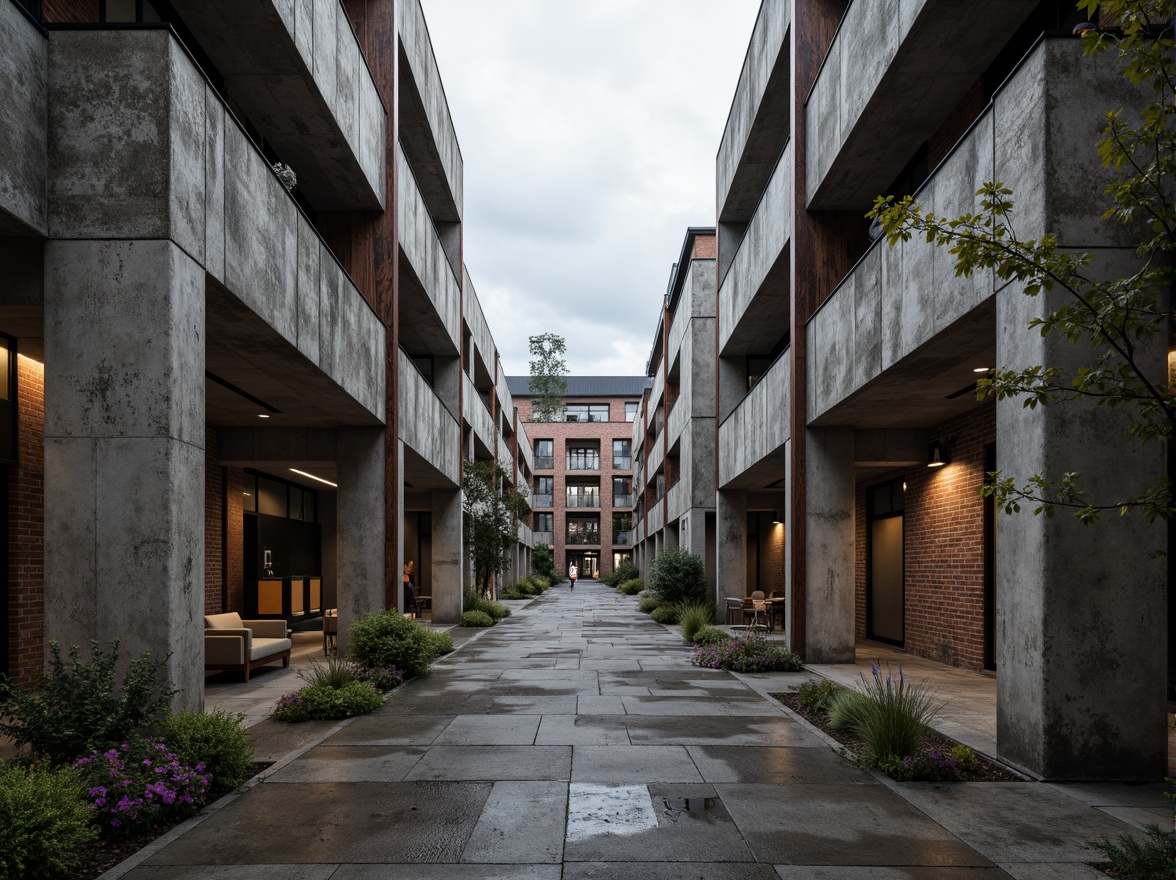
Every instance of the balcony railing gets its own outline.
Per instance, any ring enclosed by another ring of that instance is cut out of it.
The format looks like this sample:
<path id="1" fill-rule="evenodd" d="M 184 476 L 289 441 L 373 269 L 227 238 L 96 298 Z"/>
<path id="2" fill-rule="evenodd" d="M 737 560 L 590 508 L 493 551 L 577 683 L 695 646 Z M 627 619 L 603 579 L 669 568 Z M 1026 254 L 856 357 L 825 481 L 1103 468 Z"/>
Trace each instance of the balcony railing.
<path id="1" fill-rule="evenodd" d="M 614 532 L 613 541 L 613 545 L 629 545 L 631 542 L 631 532 L 627 530 L 621 531 Z"/>
<path id="2" fill-rule="evenodd" d="M 534 455 L 534 470 L 550 470 L 554 469 L 554 456 L 544 456 Z"/>
<path id="3" fill-rule="evenodd" d="M 632 456 L 613 456 L 613 468 L 620 470 L 629 470 L 632 466 Z"/>
<path id="4" fill-rule="evenodd" d="M 600 498 L 599 494 L 584 495 L 568 493 L 566 500 L 566 506 L 569 508 L 600 508 Z"/>
<path id="5" fill-rule="evenodd" d="M 535 494 L 531 496 L 531 505 L 532 509 L 554 508 L 553 494 Z"/>
<path id="6" fill-rule="evenodd" d="M 534 540 L 536 545 L 545 544 L 550 546 L 554 544 L 554 533 L 550 531 L 544 532 L 536 531 L 533 532 Z"/>
<path id="7" fill-rule="evenodd" d="M 600 545 L 600 537 L 598 532 L 584 534 L 567 534 L 566 543 L 570 545 Z"/>
<path id="8" fill-rule="evenodd" d="M 566 462 L 566 470 L 599 470 L 599 456 L 592 456 L 568 455 Z"/>
<path id="9" fill-rule="evenodd" d="M 614 494 L 613 506 L 616 508 L 629 508 L 633 506 L 634 502 L 634 498 L 633 494 Z"/>

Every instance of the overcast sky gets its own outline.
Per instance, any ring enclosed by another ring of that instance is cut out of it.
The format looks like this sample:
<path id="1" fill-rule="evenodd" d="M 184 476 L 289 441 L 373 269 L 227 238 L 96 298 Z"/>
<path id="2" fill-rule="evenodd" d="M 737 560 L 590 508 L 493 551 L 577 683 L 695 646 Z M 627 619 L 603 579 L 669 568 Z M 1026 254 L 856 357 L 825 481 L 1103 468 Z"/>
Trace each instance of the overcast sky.
<path id="1" fill-rule="evenodd" d="M 508 374 L 528 374 L 527 336 L 554 331 L 567 339 L 569 372 L 576 375 L 640 375 L 650 353 L 660 304 L 687 227 L 714 225 L 715 157 L 761 0 L 460 0 L 421 0 L 464 159 L 464 257 Z"/>

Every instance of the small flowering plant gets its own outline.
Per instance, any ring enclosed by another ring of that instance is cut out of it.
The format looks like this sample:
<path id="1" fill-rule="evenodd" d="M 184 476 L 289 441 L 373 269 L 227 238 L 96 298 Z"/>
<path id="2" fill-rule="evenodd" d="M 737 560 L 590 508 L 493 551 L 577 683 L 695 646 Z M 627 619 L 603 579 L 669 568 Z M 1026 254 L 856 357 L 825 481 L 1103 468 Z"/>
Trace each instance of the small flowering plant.
<path id="1" fill-rule="evenodd" d="M 382 665 L 373 667 L 355 665 L 354 670 L 355 680 L 368 683 L 382 693 L 386 693 L 398 687 L 403 683 L 405 676 L 403 672 L 395 667 Z"/>
<path id="2" fill-rule="evenodd" d="M 770 642 L 760 634 L 749 634 L 729 641 L 699 645 L 695 649 L 692 659 L 694 665 L 704 668 L 744 672 L 796 671 L 803 667 L 799 656 L 786 648 Z"/>
<path id="3" fill-rule="evenodd" d="M 72 765 L 83 773 L 87 781 L 87 795 L 95 810 L 96 822 L 105 834 L 125 834 L 154 824 L 165 818 L 175 818 L 194 811 L 201 805 L 210 785 L 210 777 L 205 773 L 203 763 L 192 767 L 182 764 L 163 742 L 124 742 L 118 747 L 77 759 Z"/>
<path id="4" fill-rule="evenodd" d="M 881 768 L 895 779 L 901 781 L 950 782 L 960 781 L 964 778 L 965 768 L 952 753 L 933 748 L 915 755 L 883 762 Z"/>

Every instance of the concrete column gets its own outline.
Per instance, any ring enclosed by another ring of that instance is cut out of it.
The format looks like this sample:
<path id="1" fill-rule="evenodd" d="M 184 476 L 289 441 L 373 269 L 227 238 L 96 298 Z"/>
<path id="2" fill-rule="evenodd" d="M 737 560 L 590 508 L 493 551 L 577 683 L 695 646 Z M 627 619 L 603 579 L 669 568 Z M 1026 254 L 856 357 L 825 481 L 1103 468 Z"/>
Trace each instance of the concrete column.
<path id="1" fill-rule="evenodd" d="M 708 547 L 706 537 L 706 510 L 699 508 L 694 508 L 689 510 L 681 517 L 679 525 L 679 542 L 681 547 L 698 556 L 704 561 L 704 569 L 709 569 L 708 558 L 713 560 L 713 548 Z M 714 589 L 715 583 L 713 578 L 708 578 L 708 594 L 717 601 Z"/>
<path id="2" fill-rule="evenodd" d="M 339 633 L 340 651 L 346 651 L 347 630 L 351 623 L 368 613 L 385 610 L 385 577 L 398 577 L 398 572 L 385 573 L 385 467 L 386 431 L 381 428 L 340 428 L 337 432 L 337 452 L 338 486 L 336 500 Z"/>
<path id="3" fill-rule="evenodd" d="M 170 241 L 51 241 L 45 245 L 45 465 L 44 508 L 46 636 L 64 646 L 121 638 L 121 655 L 130 658 L 148 651 L 159 660 L 171 652 L 164 668 L 172 686 L 180 689 L 176 705 L 200 711 L 203 703 L 205 360 L 205 281 L 203 269 Z"/>
<path id="4" fill-rule="evenodd" d="M 717 544 L 715 549 L 716 561 L 716 603 L 727 596 L 745 596 L 747 581 L 747 537 L 746 533 L 747 515 L 747 502 L 745 489 L 719 490 L 717 494 L 716 530 Z"/>
<path id="5" fill-rule="evenodd" d="M 438 623 L 457 623 L 461 618 L 464 580 L 463 575 L 462 496 L 459 489 L 447 490 L 431 491 L 433 532 L 432 545 L 433 576 L 432 619 Z"/>
<path id="6" fill-rule="evenodd" d="M 855 513 L 854 430 L 850 428 L 808 429 L 806 439 L 806 589 L 805 614 L 806 642 L 805 661 L 812 663 L 852 663 L 855 656 Z"/>
<path id="7" fill-rule="evenodd" d="M 1110 510 L 1094 526 L 1083 526 L 1061 508 L 1054 517 L 1036 516 L 1025 506 L 1020 514 L 997 514 L 997 741 L 999 756 L 1040 776 L 1056 779 L 1159 778 L 1165 769 L 1166 602 L 1166 561 L 1155 554 L 1166 547 L 1165 523 L 1148 524 L 1138 513 L 1122 518 Z M 1125 432 L 1132 411 L 1071 402 L 1029 410 L 1016 399 L 997 403 L 997 465 L 1020 482 L 1037 473 L 1056 480 L 1065 472 L 1079 472 L 1091 498 L 1109 503 L 1149 486 L 1165 473 L 1165 448 L 1160 444 L 1142 445 Z M 1003 370 L 1041 364 L 1070 369 L 1092 355 L 1088 347 L 1026 329 L 1030 318 L 1058 305 L 1058 296 L 1029 298 L 1014 291 L 1002 291 L 997 300 L 997 365 Z M 1163 338 L 1140 344 L 1140 355 L 1161 381 L 1165 373 Z"/>

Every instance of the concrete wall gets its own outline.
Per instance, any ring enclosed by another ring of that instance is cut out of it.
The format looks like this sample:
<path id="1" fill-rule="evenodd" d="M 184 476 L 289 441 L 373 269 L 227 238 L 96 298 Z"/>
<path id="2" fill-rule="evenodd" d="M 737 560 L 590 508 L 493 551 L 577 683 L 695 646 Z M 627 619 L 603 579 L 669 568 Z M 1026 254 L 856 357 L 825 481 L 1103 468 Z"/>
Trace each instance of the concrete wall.
<path id="1" fill-rule="evenodd" d="M 337 595 L 339 619 L 339 645 L 341 653 L 347 646 L 347 631 L 351 624 L 366 614 L 383 610 L 385 606 L 385 499 L 383 491 L 372 491 L 373 487 L 383 487 L 386 455 L 386 432 L 381 428 L 342 428 L 337 431 L 338 483 L 335 500 Z"/>
<path id="2" fill-rule="evenodd" d="M 440 475 L 455 487 L 461 484 L 460 426 L 401 349 L 398 354 L 400 375 L 399 396 L 400 439 L 403 443 L 436 468 Z"/>
<path id="3" fill-rule="evenodd" d="M 718 440 L 720 449 L 718 486 L 722 488 L 732 485 L 770 455 L 779 454 L 790 437 L 791 429 L 787 414 L 790 410 L 791 388 L 791 360 L 786 354 L 779 358 L 719 427 Z"/>
<path id="4" fill-rule="evenodd" d="M 473 355 L 476 359 L 475 366 L 480 374 L 483 370 L 490 381 L 494 379 L 497 350 L 480 302 L 468 271 L 464 271 L 463 277 L 462 300 L 463 317 L 470 332 L 473 344 Z"/>
<path id="5" fill-rule="evenodd" d="M 0 233 L 32 233 L 45 236 L 47 228 L 46 175 L 46 128 L 44 123 L 48 96 L 48 48 L 46 39 L 14 3 L 5 3 L 0 10 L 0 45 L 5 48 L 0 54 L 0 87 L 7 98 L 0 104 Z"/>
<path id="6" fill-rule="evenodd" d="M 172 4 L 224 77 L 226 89 L 283 160 L 297 172 L 300 190 L 318 210 L 379 210 L 385 206 L 385 131 L 388 116 L 347 17 L 338 0 L 274 0 L 245 4 L 230 0 L 177 0 Z"/>
<path id="7" fill-rule="evenodd" d="M 463 417 L 466 423 L 470 425 L 475 434 L 488 449 L 493 449 L 495 440 L 495 428 L 494 421 L 478 393 L 471 379 L 463 373 L 464 390 L 463 399 Z M 511 472 L 514 470 L 512 463 Z"/>
<path id="8" fill-rule="evenodd" d="M 855 520 L 854 433 L 852 428 L 811 429 L 807 432 L 805 469 L 806 491 L 806 542 L 805 661 L 815 663 L 852 663 L 855 657 L 855 604 L 854 525 Z M 795 607 L 792 601 L 792 581 L 788 580 L 789 607 Z M 789 642 L 793 641 L 793 622 L 788 625 Z"/>

